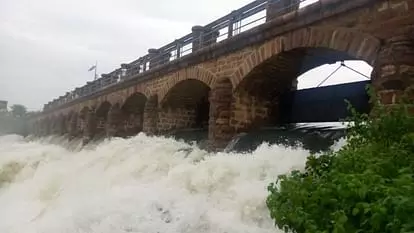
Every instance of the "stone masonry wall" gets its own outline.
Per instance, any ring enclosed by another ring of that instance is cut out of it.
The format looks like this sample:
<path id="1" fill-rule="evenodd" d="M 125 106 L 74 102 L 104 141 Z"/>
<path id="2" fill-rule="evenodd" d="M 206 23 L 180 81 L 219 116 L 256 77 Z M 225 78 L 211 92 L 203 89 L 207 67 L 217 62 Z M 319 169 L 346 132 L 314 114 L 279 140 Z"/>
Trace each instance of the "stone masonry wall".
<path id="1" fill-rule="evenodd" d="M 209 121 L 209 137 L 210 145 L 215 148 L 224 148 L 227 142 L 231 140 L 234 135 L 234 128 L 230 126 L 230 122 L 232 113 L 231 109 L 231 105 L 233 101 L 233 94 L 232 85 L 229 79 L 226 78 L 219 81 L 210 93 L 209 102 L 210 100 Z"/>
<path id="2" fill-rule="evenodd" d="M 171 130 L 178 129 L 188 128 L 192 127 L 195 123 L 196 115 L 194 108 L 192 109 L 178 108 L 174 109 L 168 108 L 164 108 L 159 111 L 158 131 L 161 132 L 167 132 Z"/>
<path id="3" fill-rule="evenodd" d="M 143 125 L 142 126 L 143 117 L 143 113 L 139 113 L 135 114 L 130 114 L 129 117 L 128 115 L 124 121 L 124 125 L 125 131 L 127 135 L 134 135 L 142 131 Z"/>
<path id="4" fill-rule="evenodd" d="M 244 93 L 238 93 L 233 96 L 233 100 L 231 108 L 232 112 L 230 126 L 234 128 L 235 132 L 245 132 L 253 128 L 264 125 L 269 121 L 270 112 L 269 108 L 270 104 L 266 100 L 262 100 L 257 98 L 253 96 L 250 96 Z"/>

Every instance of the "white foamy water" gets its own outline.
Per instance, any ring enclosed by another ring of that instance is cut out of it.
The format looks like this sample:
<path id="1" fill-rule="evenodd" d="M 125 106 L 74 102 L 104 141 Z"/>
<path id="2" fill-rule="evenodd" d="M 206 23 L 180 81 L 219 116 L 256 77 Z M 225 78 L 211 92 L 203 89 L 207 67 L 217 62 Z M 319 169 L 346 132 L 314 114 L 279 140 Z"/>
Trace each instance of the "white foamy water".
<path id="1" fill-rule="evenodd" d="M 190 153 L 180 150 L 190 145 L 170 139 L 148 137 L 142 134 L 130 139 L 115 139 L 101 143 L 93 148 L 80 150 L 66 149 L 51 140 L 35 141 L 29 142 L 17 136 L 0 136 L 0 233 L 119 233 L 123 232 L 144 233 L 234 233 L 253 232 L 257 233 L 278 232 L 269 216 L 265 202 L 267 195 L 267 184 L 275 181 L 278 175 L 286 173 L 294 169 L 302 169 L 309 152 L 302 150 L 263 145 L 251 154 L 242 154 L 208 153 L 194 147 Z"/>

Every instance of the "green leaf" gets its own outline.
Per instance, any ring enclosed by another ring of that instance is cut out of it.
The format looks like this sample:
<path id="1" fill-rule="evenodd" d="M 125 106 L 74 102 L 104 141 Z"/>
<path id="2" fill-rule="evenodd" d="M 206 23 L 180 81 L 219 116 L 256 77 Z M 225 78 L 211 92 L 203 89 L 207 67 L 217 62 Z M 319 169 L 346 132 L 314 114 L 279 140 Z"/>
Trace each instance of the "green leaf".
<path id="1" fill-rule="evenodd" d="M 359 209 L 355 207 L 352 211 L 352 215 L 355 216 L 359 213 Z"/>

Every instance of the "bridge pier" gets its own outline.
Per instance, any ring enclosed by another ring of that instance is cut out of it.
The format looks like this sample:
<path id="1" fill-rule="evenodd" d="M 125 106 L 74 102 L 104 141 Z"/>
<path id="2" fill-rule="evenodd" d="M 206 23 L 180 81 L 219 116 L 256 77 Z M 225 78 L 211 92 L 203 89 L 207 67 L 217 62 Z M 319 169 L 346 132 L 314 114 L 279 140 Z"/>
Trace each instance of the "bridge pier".
<path id="1" fill-rule="evenodd" d="M 95 137 L 100 138 L 104 137 L 106 136 L 106 132 L 107 118 L 98 117 L 97 115 L 96 120 L 96 126 Z"/>
<path id="2" fill-rule="evenodd" d="M 122 130 L 123 117 L 121 111 L 119 104 L 114 104 L 110 109 L 108 113 L 108 117 L 106 127 L 106 136 L 109 137 L 120 136 L 119 134 Z"/>
<path id="3" fill-rule="evenodd" d="M 97 121 L 95 111 L 96 110 L 92 108 L 87 111 L 85 119 L 85 124 L 83 132 L 83 137 L 87 142 L 93 139 L 95 135 L 96 131 Z"/>
<path id="4" fill-rule="evenodd" d="M 125 116 L 124 125 L 125 136 L 133 136 L 137 134 L 142 131 L 143 113 L 141 112 L 137 113 L 132 113 Z"/>
<path id="5" fill-rule="evenodd" d="M 385 41 L 379 52 L 378 58 L 374 68 L 372 80 L 380 102 L 385 105 L 391 105 L 397 103 L 404 96 L 414 101 L 414 27 L 407 27 L 399 32 L 393 32 L 396 34 Z"/>
<path id="6" fill-rule="evenodd" d="M 90 110 L 88 107 L 84 107 L 77 116 L 77 126 L 76 133 L 78 137 L 84 138 L 87 134 L 87 121 L 89 117 L 89 114 Z"/>
<path id="7" fill-rule="evenodd" d="M 159 133 L 167 133 L 179 129 L 192 128 L 195 124 L 196 115 L 195 106 L 190 107 L 190 106 L 175 107 L 165 106 L 161 106 L 159 111 L 158 130 Z"/>
<path id="8" fill-rule="evenodd" d="M 74 138 L 78 136 L 78 126 L 77 128 L 78 120 L 78 114 L 76 113 L 72 113 L 74 114 L 69 115 L 67 125 L 69 138 Z"/>
<path id="9" fill-rule="evenodd" d="M 144 132 L 149 135 L 152 135 L 157 133 L 157 123 L 159 118 L 158 115 L 158 98 L 155 94 L 155 96 L 149 97 L 146 103 L 144 108 L 143 121 L 143 132 Z"/>
<path id="10" fill-rule="evenodd" d="M 268 123 L 270 119 L 272 111 L 272 107 L 270 101 L 263 99 L 259 97 L 250 95 L 245 92 L 239 92 L 234 94 L 234 99 L 231 125 L 234 127 L 236 133 L 239 133 L 248 131 L 259 126 L 262 126 Z"/>
<path id="11" fill-rule="evenodd" d="M 95 115 L 96 121 L 95 134 L 95 138 L 102 138 L 106 137 L 106 134 L 109 112 L 111 108 L 112 107 L 110 103 L 105 101 L 100 105 L 94 113 Z"/>
<path id="12" fill-rule="evenodd" d="M 212 147 L 217 148 L 224 148 L 234 135 L 234 128 L 230 126 L 231 114 L 231 108 L 233 97 L 232 89 L 232 85 L 229 79 L 223 79 L 217 83 L 215 87 L 212 89 L 209 101 L 210 101 L 209 124 L 209 143 Z"/>

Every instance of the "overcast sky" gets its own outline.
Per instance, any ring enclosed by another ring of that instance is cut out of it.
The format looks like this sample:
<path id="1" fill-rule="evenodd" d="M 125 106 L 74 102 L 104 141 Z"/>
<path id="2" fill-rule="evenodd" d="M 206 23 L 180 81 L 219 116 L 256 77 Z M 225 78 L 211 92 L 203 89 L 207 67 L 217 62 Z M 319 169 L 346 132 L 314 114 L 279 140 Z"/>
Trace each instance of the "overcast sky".
<path id="1" fill-rule="evenodd" d="M 252 1 L 252 0 L 160 0 L 153 1 L 145 0 L 0 0 L 0 99 L 8 100 L 10 104 L 24 104 L 31 110 L 38 110 L 42 108 L 43 104 L 93 79 L 93 73 L 86 70 L 98 60 L 98 73 L 107 73 L 119 67 L 121 63 L 129 62 L 145 54 L 149 48 L 153 47 L 157 48 L 189 33 L 193 25 L 204 25 Z M 299 84 L 301 88 L 315 86 L 335 68 L 331 66 L 317 69 L 307 73 L 300 80 Z M 329 80 L 326 84 L 341 82 L 345 79 L 362 80 L 355 74 L 344 69 Z M 367 64 L 359 62 L 350 64 L 356 69 L 368 75 L 372 70 Z"/>

